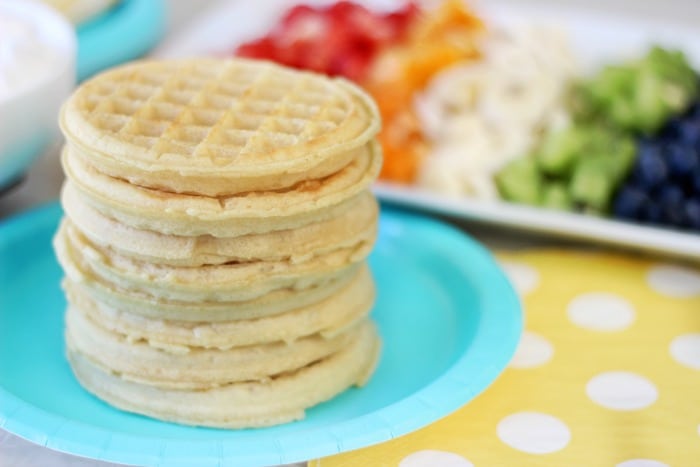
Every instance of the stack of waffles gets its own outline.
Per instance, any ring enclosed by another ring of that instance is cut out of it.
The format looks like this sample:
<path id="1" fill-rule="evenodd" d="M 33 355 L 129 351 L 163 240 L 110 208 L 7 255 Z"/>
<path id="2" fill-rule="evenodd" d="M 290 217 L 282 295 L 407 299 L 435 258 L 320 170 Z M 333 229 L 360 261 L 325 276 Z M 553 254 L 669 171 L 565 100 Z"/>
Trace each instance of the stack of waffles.
<path id="1" fill-rule="evenodd" d="M 381 342 L 368 316 L 376 293 L 366 260 L 376 237 L 378 206 L 368 188 L 380 171 L 381 152 L 375 139 L 380 123 L 375 104 L 359 89 L 344 81 L 249 60 L 200 59 L 137 63 L 111 70 L 83 84 L 64 105 L 59 121 L 67 141 L 61 159 L 67 178 L 61 195 L 65 214 L 55 240 L 55 251 L 65 272 L 67 356 L 78 381 L 89 391 L 118 408 L 180 423 L 234 428 L 272 425 L 302 418 L 306 408 L 327 400 L 350 386 L 364 384 L 375 367 Z"/>

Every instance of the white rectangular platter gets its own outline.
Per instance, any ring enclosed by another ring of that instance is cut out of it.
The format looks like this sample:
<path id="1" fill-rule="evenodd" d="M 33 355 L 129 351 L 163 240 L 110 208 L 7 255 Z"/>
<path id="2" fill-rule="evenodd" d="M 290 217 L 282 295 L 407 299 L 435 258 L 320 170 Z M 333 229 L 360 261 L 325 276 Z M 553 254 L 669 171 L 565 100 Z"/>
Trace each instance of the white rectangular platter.
<path id="1" fill-rule="evenodd" d="M 377 183 L 374 190 L 381 200 L 397 205 L 515 229 L 602 243 L 619 245 L 681 257 L 695 262 L 700 261 L 700 235 L 667 229 L 640 225 L 579 214 L 559 212 L 502 202 L 483 201 L 465 198 L 450 198 L 413 187 L 382 183 Z M 608 62 L 621 60 L 641 55 L 651 43 L 682 49 L 695 68 L 700 70 L 700 32 L 677 24 L 657 22 L 652 19 L 641 19 L 578 8 L 537 4 L 525 1 L 515 3 L 490 0 L 475 3 L 475 10 L 490 24 L 503 25 L 523 23 L 556 25 L 567 31 L 575 51 L 585 70 L 591 71 Z M 162 45 L 155 54 L 161 57 L 181 57 L 207 55 L 230 55 L 238 44 L 264 34 L 288 8 L 297 3 L 316 4 L 333 3 L 326 0 L 291 1 L 287 0 L 263 0 L 255 2 L 231 1 L 219 2 L 196 18 L 180 35 Z M 401 1 L 370 1 L 362 3 L 378 10 L 397 7 Z"/>

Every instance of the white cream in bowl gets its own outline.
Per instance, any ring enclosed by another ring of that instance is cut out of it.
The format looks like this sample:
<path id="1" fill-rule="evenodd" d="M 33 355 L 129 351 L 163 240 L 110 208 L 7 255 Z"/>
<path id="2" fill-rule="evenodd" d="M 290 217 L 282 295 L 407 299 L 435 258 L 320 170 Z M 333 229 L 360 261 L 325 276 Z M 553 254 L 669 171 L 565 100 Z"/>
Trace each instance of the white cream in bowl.
<path id="1" fill-rule="evenodd" d="M 75 83 L 77 43 L 74 29 L 61 15 L 43 4 L 26 0 L 0 0 L 0 188 L 5 187 L 23 174 L 38 154 L 58 135 L 57 118 L 60 105 L 71 91 Z"/>

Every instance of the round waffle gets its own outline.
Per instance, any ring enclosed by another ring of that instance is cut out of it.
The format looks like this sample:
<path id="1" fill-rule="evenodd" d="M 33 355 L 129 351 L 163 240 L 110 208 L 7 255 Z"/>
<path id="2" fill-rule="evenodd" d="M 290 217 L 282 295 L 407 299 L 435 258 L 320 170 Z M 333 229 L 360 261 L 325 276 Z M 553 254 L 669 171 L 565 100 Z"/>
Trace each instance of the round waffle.
<path id="1" fill-rule="evenodd" d="M 260 318 L 218 322 L 201 321 L 197 322 L 148 318 L 124 309 L 116 309 L 103 302 L 95 301 L 84 288 L 71 281 L 65 281 L 64 286 L 69 304 L 106 330 L 123 335 L 130 342 L 146 341 L 157 347 L 192 347 L 226 349 L 243 346 L 279 342 L 291 342 L 316 333 L 329 338 L 334 336 L 353 322 L 367 315 L 374 301 L 374 287 L 368 267 L 364 267 L 351 278 L 350 282 L 328 297 L 310 305 L 305 305 L 287 312 Z"/>
<path id="2" fill-rule="evenodd" d="M 78 351 L 68 348 L 68 359 L 77 378 L 86 389 L 102 399 L 122 409 L 184 424 L 229 428 L 260 427 L 283 423 L 303 418 L 305 409 L 329 399 L 352 385 L 363 385 L 372 373 L 377 361 L 380 345 L 374 326 L 369 322 L 365 322 L 350 343 L 342 349 L 326 358 L 297 370 L 274 376 L 263 382 L 249 382 L 233 383 L 210 389 L 198 390 L 166 389 L 130 381 L 104 368 Z"/>
<path id="3" fill-rule="evenodd" d="M 255 299 L 273 291 L 287 288 L 305 289 L 316 285 L 362 261 L 370 251 L 372 245 L 363 243 L 349 248 L 340 248 L 323 255 L 297 263 L 286 261 L 257 261 L 194 267 L 178 267 L 141 261 L 118 254 L 108 247 L 98 247 L 92 243 L 65 217 L 55 239 L 56 250 L 60 261 L 64 266 L 70 263 L 84 275 L 130 293 L 141 293 L 159 299 L 166 299 L 190 302 L 211 301 L 243 301 Z"/>
<path id="4" fill-rule="evenodd" d="M 254 319 L 280 314 L 306 306 L 328 298 L 347 284 L 357 273 L 361 265 L 353 266 L 329 277 L 311 287 L 297 290 L 289 288 L 277 290 L 251 300 L 224 302 L 209 301 L 187 302 L 168 299 L 160 299 L 144 294 L 115 288 L 113 284 L 102 282 L 94 276 L 90 276 L 70 262 L 63 262 L 62 265 L 66 273 L 64 283 L 81 289 L 94 300 L 118 310 L 126 310 L 137 315 L 158 320 L 172 320 L 194 322 L 208 321 L 213 322 Z"/>
<path id="5" fill-rule="evenodd" d="M 264 381 L 275 375 L 299 369 L 339 351 L 350 343 L 359 330 L 357 325 L 351 326 L 329 338 L 316 334 L 304 337 L 290 343 L 281 342 L 235 347 L 226 350 L 167 345 L 140 340 L 134 341 L 121 334 L 106 330 L 76 307 L 69 307 L 66 316 L 66 342 L 71 349 L 84 355 L 103 367 L 119 374 L 126 379 L 144 384 L 166 388 L 191 389 L 206 389 L 234 382 L 249 381 Z"/>
<path id="6" fill-rule="evenodd" d="M 141 186 L 169 192 L 198 194 L 215 197 L 253 191 L 280 190 L 310 179 L 321 179 L 338 171 L 357 158 L 357 152 L 378 133 L 379 117 L 376 106 L 366 93 L 347 81 L 282 67 L 271 63 L 236 58 L 232 59 L 191 59 L 134 63 L 107 71 L 82 84 L 61 109 L 60 124 L 72 152 L 104 174 Z"/>
<path id="7" fill-rule="evenodd" d="M 301 182 L 285 190 L 248 192 L 224 197 L 217 197 L 169 192 L 157 189 L 141 187 L 126 180 L 106 175 L 80 158 L 68 147 L 64 148 L 62 162 L 65 173 L 81 196 L 99 212 L 122 223 L 136 228 L 183 236 L 211 235 L 217 237 L 229 237 L 295 228 L 337 216 L 345 212 L 357 196 L 364 192 L 376 178 L 381 167 L 382 158 L 379 145 L 374 141 L 362 148 L 359 155 L 338 171 L 322 179 L 312 179 Z"/>
<path id="8" fill-rule="evenodd" d="M 120 254 L 155 263 L 188 267 L 236 262 L 265 261 L 287 261 L 298 263 L 328 253 L 339 248 L 356 248 L 363 244 L 372 244 L 376 236 L 378 205 L 371 193 L 365 192 L 357 198 L 342 215 L 319 221 L 299 228 L 227 238 L 219 238 L 208 235 L 190 237 L 167 235 L 152 231 L 133 228 L 106 217 L 83 200 L 69 181 L 62 189 L 62 204 L 67 215 L 78 229 L 93 243 L 101 247 L 109 247 Z"/>

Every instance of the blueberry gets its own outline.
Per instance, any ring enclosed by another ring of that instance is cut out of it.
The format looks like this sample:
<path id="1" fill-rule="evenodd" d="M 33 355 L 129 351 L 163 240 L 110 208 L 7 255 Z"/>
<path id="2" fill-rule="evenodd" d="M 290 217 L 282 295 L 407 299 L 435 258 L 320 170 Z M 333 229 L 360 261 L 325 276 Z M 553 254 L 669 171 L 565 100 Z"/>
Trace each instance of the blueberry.
<path id="1" fill-rule="evenodd" d="M 692 198 L 686 201 L 684 208 L 686 221 L 687 225 L 692 229 L 700 231 L 700 197 L 695 197 L 697 198 Z"/>
<path id="2" fill-rule="evenodd" d="M 661 207 L 662 213 L 662 221 L 671 225 L 678 226 L 682 225 L 684 220 L 684 194 L 682 189 L 676 185 L 666 185 L 659 189 L 657 200 Z"/>
<path id="3" fill-rule="evenodd" d="M 695 102 L 694 104 L 690 106 L 685 115 L 686 115 L 686 119 L 698 121 L 700 121 L 700 102 Z"/>
<path id="4" fill-rule="evenodd" d="M 633 220 L 640 220 L 643 214 L 645 205 L 649 203 L 649 198 L 645 192 L 636 187 L 629 185 L 627 185 L 622 187 L 615 197 L 613 204 L 613 212 L 616 217 Z"/>
<path id="5" fill-rule="evenodd" d="M 681 121 L 678 125 L 677 130 L 677 135 L 681 142 L 691 145 L 697 144 L 700 140 L 700 120 L 691 119 L 686 119 Z"/>
<path id="6" fill-rule="evenodd" d="M 700 159 L 695 148 L 686 145 L 674 144 L 670 144 L 665 149 L 664 154 L 671 177 L 679 179 L 683 179 L 690 176 L 700 165 Z"/>
<path id="7" fill-rule="evenodd" d="M 654 224 L 658 224 L 662 223 L 663 219 L 663 211 L 660 204 L 652 200 L 651 200 L 643 206 L 642 211 L 640 216 L 642 220 Z"/>
<path id="8" fill-rule="evenodd" d="M 668 168 L 666 163 L 662 157 L 660 148 L 655 145 L 643 145 L 639 147 L 636 165 L 633 172 L 633 176 L 635 180 L 640 186 L 649 190 L 663 183 L 668 178 Z"/>
<path id="9" fill-rule="evenodd" d="M 643 135 L 638 136 L 636 141 L 638 150 L 638 152 L 643 152 L 641 151 L 647 150 L 652 147 L 657 147 L 659 144 L 657 137 L 641 134 Z"/>
<path id="10" fill-rule="evenodd" d="M 700 196 L 700 168 L 696 168 L 691 178 L 692 182 L 690 185 L 691 193 Z"/>
<path id="11" fill-rule="evenodd" d="M 681 134 L 681 127 L 684 121 L 681 117 L 676 116 L 669 119 L 664 126 L 658 135 L 664 140 L 675 140 L 679 138 Z"/>
<path id="12" fill-rule="evenodd" d="M 637 141 L 638 145 L 638 151 L 640 156 L 650 152 L 655 154 L 660 152 L 662 148 L 661 141 L 656 137 L 640 136 Z"/>
<path id="13" fill-rule="evenodd" d="M 667 184 L 660 187 L 656 192 L 655 199 L 663 205 L 682 203 L 684 196 L 682 189 L 678 186 L 674 184 Z"/>

